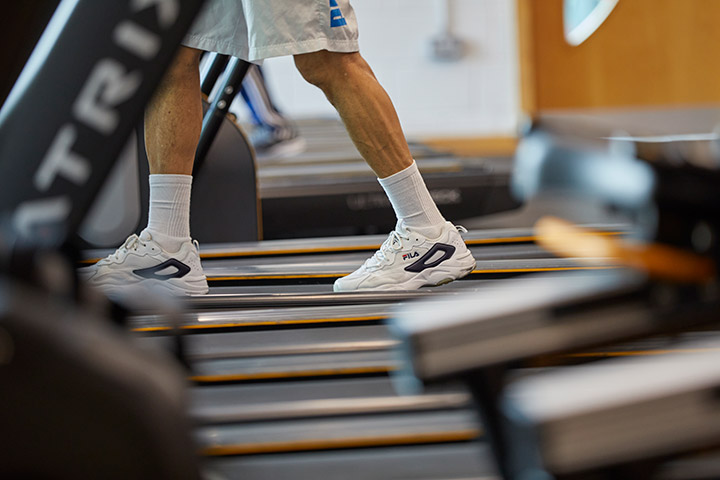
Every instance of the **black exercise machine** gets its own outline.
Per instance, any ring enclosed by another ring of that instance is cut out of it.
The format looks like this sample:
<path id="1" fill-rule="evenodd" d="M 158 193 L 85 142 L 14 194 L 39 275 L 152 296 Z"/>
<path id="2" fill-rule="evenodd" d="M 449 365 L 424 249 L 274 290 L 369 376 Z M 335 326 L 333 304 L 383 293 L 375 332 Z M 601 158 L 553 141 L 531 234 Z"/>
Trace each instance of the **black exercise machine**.
<path id="1" fill-rule="evenodd" d="M 184 401 L 184 375 L 175 361 L 161 354 L 144 352 L 108 321 L 108 305 L 78 287 L 74 269 L 73 240 L 94 199 L 130 135 L 178 45 L 202 5 L 202 0 L 167 0 L 98 2 L 94 0 L 63 0 L 0 113 L 0 304 L 0 435 L 3 447 L 0 457 L 1 478 L 199 478 L 199 472 Z"/>

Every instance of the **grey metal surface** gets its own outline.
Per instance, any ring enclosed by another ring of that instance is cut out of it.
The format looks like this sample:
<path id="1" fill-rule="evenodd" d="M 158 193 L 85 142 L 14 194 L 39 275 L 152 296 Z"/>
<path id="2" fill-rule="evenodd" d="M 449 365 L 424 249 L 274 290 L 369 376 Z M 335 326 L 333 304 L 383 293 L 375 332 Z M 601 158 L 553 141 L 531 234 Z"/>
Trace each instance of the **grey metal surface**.
<path id="1" fill-rule="evenodd" d="M 195 309 L 210 308 L 262 308 L 266 307 L 281 308 L 288 307 L 311 306 L 352 305 L 375 303 L 386 303 L 411 300 L 423 297 L 433 293 L 439 294 L 448 293 L 448 289 L 425 289 L 418 291 L 388 292 L 366 292 L 334 293 L 331 285 L 319 285 L 315 286 L 308 286 L 300 293 L 285 293 L 289 288 L 274 288 L 279 293 L 245 293 L 251 291 L 260 292 L 269 288 L 238 287 L 234 288 L 221 287 L 211 290 L 209 294 L 187 298 L 188 306 Z M 217 291 L 223 288 L 233 290 L 239 293 L 221 293 Z"/>
<path id="2" fill-rule="evenodd" d="M 284 325 L 299 325 L 312 323 L 355 321 L 385 318 L 395 307 L 390 304 L 371 304 L 363 305 L 330 306 L 321 308 L 313 307 L 300 307 L 281 309 L 265 308 L 241 310 L 188 312 L 179 319 L 181 325 L 191 325 L 196 327 L 239 326 L 271 328 Z M 167 325 L 167 321 L 162 315 L 148 314 L 130 318 L 130 326 L 136 329 L 159 327 Z"/>
<path id="3" fill-rule="evenodd" d="M 363 352 L 368 351 L 388 350 L 397 345 L 397 340 L 391 337 L 384 325 L 364 325 L 362 326 L 346 326 L 342 328 L 322 328 L 264 331 L 213 333 L 198 333 L 184 337 L 186 355 L 193 360 L 216 358 L 241 358 L 267 356 L 280 356 L 313 353 Z M 170 337 L 147 337 L 138 339 L 139 342 L 162 346 Z"/>
<path id="4" fill-rule="evenodd" d="M 559 369 L 524 378 L 509 386 L 504 395 L 503 404 L 510 422 L 518 428 L 512 441 L 521 446 L 535 432 L 543 442 L 535 445 L 548 471 L 559 474 L 587 471 L 628 462 L 720 446 L 720 413 L 717 396 L 720 382 L 720 336 L 705 338 L 701 344 L 687 343 L 684 349 L 695 351 L 693 355 L 681 354 L 619 359 L 568 369 Z M 524 462 L 520 460 L 519 465 L 530 471 L 538 466 L 528 457 Z M 706 350 L 710 344 L 715 350 Z"/>
<path id="5" fill-rule="evenodd" d="M 470 439 L 479 437 L 481 433 L 476 414 L 468 409 L 421 412 L 410 412 L 364 417 L 334 417 L 315 419 L 301 419 L 293 421 L 263 422 L 245 422 L 241 424 L 213 425 L 201 426 L 196 432 L 199 443 L 205 449 L 214 449 L 210 454 L 221 455 L 220 449 L 228 449 L 230 454 L 253 454 L 276 451 L 313 450 L 321 444 L 326 449 L 368 446 L 383 446 L 412 443 L 423 443 L 423 437 Z"/>
<path id="6" fill-rule="evenodd" d="M 405 408 L 425 410 L 432 409 L 465 408 L 469 406 L 470 398 L 465 387 L 458 384 L 449 384 L 430 389 L 421 395 L 409 396 L 399 396 L 388 377 L 367 377 L 350 379 L 290 380 L 281 382 L 217 385 L 210 387 L 203 385 L 192 388 L 192 412 L 200 423 L 222 423 L 266 420 L 271 419 L 285 419 L 387 412 Z"/>
<path id="7" fill-rule="evenodd" d="M 218 458 L 210 460 L 207 465 L 208 471 L 219 474 L 218 479 L 237 480 L 383 480 L 500 480 L 495 471 L 490 453 L 486 445 L 476 442 L 467 443 L 374 449 L 362 449 L 347 451 L 301 453 Z"/>
<path id="8" fill-rule="evenodd" d="M 234 405 L 222 406 L 214 405 L 207 409 L 198 408 L 191 411 L 195 420 L 204 424 L 249 422 L 304 418 L 316 418 L 332 416 L 370 415 L 401 413 L 461 408 L 470 408 L 470 395 L 459 393 L 441 393 L 436 395 L 392 396 L 370 398 L 366 397 L 335 399 L 289 400 L 285 402 L 275 402 L 270 404 L 238 406 Z"/>
<path id="9" fill-rule="evenodd" d="M 287 401 L 291 399 L 301 401 L 311 400 L 320 398 L 331 399 L 337 399 L 361 397 L 380 397 L 397 395 L 391 382 L 387 377 L 370 377 L 366 378 L 319 380 L 291 380 L 286 382 L 218 385 L 210 387 L 204 386 L 196 386 L 191 388 L 192 403 L 196 409 L 209 409 L 216 405 L 221 407 L 236 406 L 240 407 Z"/>
<path id="10" fill-rule="evenodd" d="M 224 261 L 220 264 L 213 263 L 204 268 L 208 281 L 231 280 L 255 280 L 264 279 L 289 280 L 294 277 L 309 278 L 331 278 L 347 275 L 359 267 L 363 262 L 366 256 L 352 258 L 330 259 L 320 264 L 312 261 L 288 263 L 271 263 L 263 264 L 250 262 L 241 264 L 229 261 Z M 591 269 L 572 258 L 528 258 L 515 260 L 479 260 L 473 273 L 522 273 L 530 271 L 542 271 L 576 269 Z"/>
<path id="11" fill-rule="evenodd" d="M 305 377 L 388 373 L 398 366 L 397 356 L 387 350 L 374 351 L 306 354 L 258 357 L 207 359 L 194 361 L 192 378 L 197 381 L 209 382 L 270 380 L 299 377 Z"/>
<path id="12" fill-rule="evenodd" d="M 411 391 L 419 387 L 418 379 L 430 380 L 473 369 L 526 359 L 536 355 L 553 353 L 565 348 L 595 345 L 607 341 L 618 340 L 644 332 L 653 326 L 653 318 L 647 311 L 641 299 L 631 298 L 619 304 L 609 303 L 600 314 L 597 301 L 607 296 L 619 296 L 633 292 L 644 284 L 644 277 L 625 270 L 608 270 L 589 275 L 538 275 L 504 284 L 496 289 L 489 289 L 484 292 L 444 301 L 416 302 L 401 310 L 391 323 L 391 328 L 401 341 L 405 359 L 405 370 L 397 385 Z M 577 313 L 569 319 L 554 319 L 553 310 L 580 300 L 596 303 L 595 311 L 588 314 Z"/>

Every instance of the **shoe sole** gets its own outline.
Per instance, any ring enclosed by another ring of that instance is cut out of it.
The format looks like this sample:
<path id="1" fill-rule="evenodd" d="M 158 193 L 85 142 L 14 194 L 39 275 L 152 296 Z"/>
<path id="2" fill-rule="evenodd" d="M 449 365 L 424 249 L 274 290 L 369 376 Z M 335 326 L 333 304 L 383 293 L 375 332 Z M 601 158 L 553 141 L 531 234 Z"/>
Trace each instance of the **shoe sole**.
<path id="1" fill-rule="evenodd" d="M 476 268 L 476 263 L 468 251 L 468 254 L 451 265 L 443 265 L 423 271 L 414 278 L 400 285 L 401 289 L 416 289 L 427 286 L 441 286 L 462 278 L 470 274 Z"/>
<path id="2" fill-rule="evenodd" d="M 185 281 L 182 285 L 173 282 L 172 280 L 162 281 L 151 279 L 145 279 L 138 281 L 134 278 L 125 283 L 106 282 L 102 283 L 93 283 L 93 285 L 108 294 L 113 293 L 120 293 L 130 287 L 138 287 L 150 290 L 161 291 L 174 295 L 203 295 L 208 293 L 209 289 L 205 276 L 201 279 L 196 279 L 189 282 Z"/>
<path id="3" fill-rule="evenodd" d="M 370 288 L 354 290 L 335 290 L 335 285 L 333 289 L 336 292 L 367 291 L 395 291 L 416 290 L 423 287 L 429 287 L 440 286 L 462 278 L 470 274 L 476 267 L 476 262 L 468 250 L 463 257 L 456 259 L 450 259 L 450 263 L 446 262 L 436 267 L 425 270 L 419 273 L 415 276 L 402 283 L 388 284 Z"/>

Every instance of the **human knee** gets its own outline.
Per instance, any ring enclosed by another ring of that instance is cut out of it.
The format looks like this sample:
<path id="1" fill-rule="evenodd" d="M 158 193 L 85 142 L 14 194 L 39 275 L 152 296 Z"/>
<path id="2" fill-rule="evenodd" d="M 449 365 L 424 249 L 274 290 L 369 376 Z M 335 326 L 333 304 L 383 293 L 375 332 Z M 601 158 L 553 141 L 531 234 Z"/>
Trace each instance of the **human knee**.
<path id="1" fill-rule="evenodd" d="M 371 70 L 360 54 L 356 52 L 350 53 L 332 52 L 325 50 L 306 54 L 294 55 L 295 63 L 298 70 L 306 81 L 320 88 L 325 91 L 332 88 L 339 83 L 347 82 L 351 77 L 360 73 L 367 73 L 372 74 Z"/>
<path id="2" fill-rule="evenodd" d="M 199 70 L 199 64 L 202 51 L 197 49 L 181 46 L 168 70 L 167 75 L 169 77 L 183 77 L 189 75 L 197 75 Z"/>

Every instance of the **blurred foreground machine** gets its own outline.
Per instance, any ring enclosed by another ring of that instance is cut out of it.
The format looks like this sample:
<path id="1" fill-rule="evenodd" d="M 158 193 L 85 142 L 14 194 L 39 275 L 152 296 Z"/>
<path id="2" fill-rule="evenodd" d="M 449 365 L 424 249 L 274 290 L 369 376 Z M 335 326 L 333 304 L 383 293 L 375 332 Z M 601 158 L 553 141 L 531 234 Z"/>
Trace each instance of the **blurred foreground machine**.
<path id="1" fill-rule="evenodd" d="M 706 477 L 688 467 L 672 477 L 662 476 L 668 461 L 682 455 L 720 447 L 720 373 L 720 335 L 701 345 L 672 345 L 675 356 L 601 362 L 540 372 L 516 368 L 540 365 L 540 359 L 650 336 L 717 326 L 720 308 L 716 271 L 719 258 L 716 241 L 720 218 L 720 172 L 699 166 L 676 154 L 664 155 L 673 144 L 641 145 L 630 139 L 589 143 L 574 135 L 558 134 L 538 127 L 519 146 L 513 183 L 516 192 L 526 200 L 540 193 L 598 202 L 635 220 L 635 237 L 621 241 L 596 236 L 557 219 L 544 219 L 535 227 L 543 245 L 557 253 L 584 257 L 588 263 L 609 268 L 590 275 L 560 276 L 546 275 L 509 282 L 492 291 L 444 301 L 419 303 L 397 314 L 391 328 L 402 341 L 405 370 L 396 379 L 400 389 L 413 392 L 425 384 L 460 378 L 468 384 L 479 406 L 484 429 L 504 479 L 718 478 L 720 464 Z M 634 155 L 653 151 L 653 158 L 643 162 Z"/>
<path id="2" fill-rule="evenodd" d="M 63 0 L 0 113 L 0 393 L 0 478 L 200 479 L 200 475 L 186 402 L 186 372 L 168 355 L 147 352 L 131 341 L 129 334 L 110 322 L 110 305 L 80 289 L 74 270 L 72 240 L 179 44 L 202 5 L 203 1 L 162 2 Z"/>

